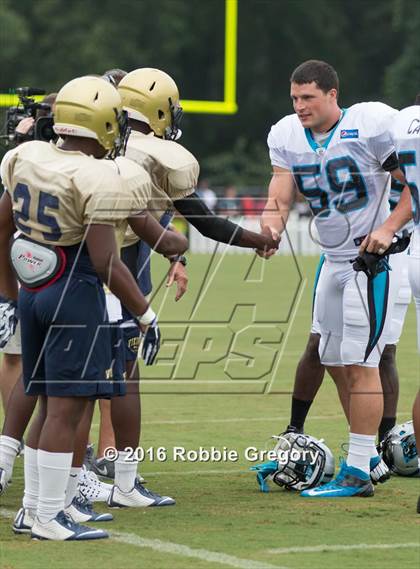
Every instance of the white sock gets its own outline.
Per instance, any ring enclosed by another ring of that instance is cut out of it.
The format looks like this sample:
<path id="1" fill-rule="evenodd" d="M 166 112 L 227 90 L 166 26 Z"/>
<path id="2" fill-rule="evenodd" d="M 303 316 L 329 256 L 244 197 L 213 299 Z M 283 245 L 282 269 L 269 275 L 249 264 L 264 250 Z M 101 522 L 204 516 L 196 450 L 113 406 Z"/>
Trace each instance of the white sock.
<path id="1" fill-rule="evenodd" d="M 68 483 L 73 455 L 73 453 L 56 453 L 46 451 L 39 449 L 38 454 L 39 484 L 39 495 L 37 511 L 37 517 L 41 523 L 46 523 L 56 517 L 57 514 L 64 509 L 65 495 Z"/>
<path id="2" fill-rule="evenodd" d="M 115 463 L 115 477 L 114 484 L 123 492 L 130 492 L 134 488 L 135 480 L 137 475 L 137 471 L 138 461 L 124 461 L 130 454 L 129 452 L 119 451 L 118 458 Z"/>
<path id="3" fill-rule="evenodd" d="M 69 478 L 66 490 L 65 501 L 65 508 L 68 508 L 71 504 L 73 500 L 77 493 L 78 484 L 79 480 L 79 475 L 82 467 L 71 467 L 70 472 Z"/>
<path id="4" fill-rule="evenodd" d="M 31 515 L 35 515 L 38 503 L 39 483 L 38 458 L 38 450 L 25 446 L 24 461 L 24 486 L 23 507 L 30 510 Z"/>
<path id="5" fill-rule="evenodd" d="M 13 438 L 5 435 L 0 435 L 0 467 L 4 469 L 6 473 L 6 478 L 8 482 L 12 476 L 14 463 L 17 455 L 20 444 L 20 441 Z"/>
<path id="6" fill-rule="evenodd" d="M 370 458 L 373 458 L 379 455 L 379 454 L 376 447 L 375 441 L 374 441 L 371 447 L 370 452 Z"/>
<path id="7" fill-rule="evenodd" d="M 370 473 L 370 459 L 372 455 L 372 448 L 375 444 L 375 435 L 366 435 L 350 433 L 349 440 L 350 440 L 348 457 L 347 458 L 347 465 L 357 468 L 368 474 Z"/>

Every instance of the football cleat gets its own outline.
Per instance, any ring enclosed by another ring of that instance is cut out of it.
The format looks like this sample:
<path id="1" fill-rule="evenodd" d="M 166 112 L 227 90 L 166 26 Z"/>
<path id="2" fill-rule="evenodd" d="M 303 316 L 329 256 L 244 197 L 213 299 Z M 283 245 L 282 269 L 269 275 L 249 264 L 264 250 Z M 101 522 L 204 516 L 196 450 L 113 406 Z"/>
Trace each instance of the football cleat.
<path id="1" fill-rule="evenodd" d="M 105 458 L 96 458 L 92 463 L 90 470 L 96 474 L 96 475 L 114 480 L 115 476 L 115 463 Z"/>
<path id="2" fill-rule="evenodd" d="M 112 486 L 111 484 L 107 484 L 99 480 L 95 473 L 87 470 L 85 466 L 83 466 L 79 476 L 79 483 L 78 488 L 79 494 L 85 498 L 90 502 L 106 502 L 108 499 L 111 492 Z"/>
<path id="3" fill-rule="evenodd" d="M 1 468 L 0 469 L 0 495 L 4 493 L 8 486 L 9 482 L 7 479 L 7 474 L 5 469 Z"/>
<path id="4" fill-rule="evenodd" d="M 355 497 L 369 497 L 374 495 L 374 489 L 369 474 L 355 467 L 347 466 L 346 462 L 342 460 L 340 470 L 336 478 L 330 482 L 324 485 L 302 491 L 301 494 L 302 497 L 316 498 L 332 498 Z"/>
<path id="5" fill-rule="evenodd" d="M 31 530 L 35 520 L 35 518 L 31 511 L 27 508 L 20 508 L 15 517 L 12 527 L 14 533 L 19 534 L 27 534 L 31 533 Z"/>
<path id="6" fill-rule="evenodd" d="M 94 511 L 91 503 L 82 496 L 76 496 L 73 500 L 70 506 L 64 510 L 67 515 L 71 517 L 72 521 L 76 523 L 95 522 L 101 522 L 112 521 L 113 517 L 111 513 L 98 513 Z"/>
<path id="7" fill-rule="evenodd" d="M 41 523 L 36 517 L 32 527 L 31 536 L 33 539 L 42 540 L 67 541 L 76 541 L 99 539 L 103 539 L 109 537 L 108 533 L 100 529 L 92 528 L 75 523 L 64 511 L 60 511 L 55 518 L 46 523 Z"/>
<path id="8" fill-rule="evenodd" d="M 417 502 L 417 513 L 420 514 L 420 495 Z"/>
<path id="9" fill-rule="evenodd" d="M 165 496 L 161 496 L 145 488 L 140 482 L 138 478 L 136 478 L 134 488 L 129 492 L 122 492 L 118 487 L 114 485 L 107 503 L 111 507 L 115 508 L 126 507 L 158 507 L 175 505 L 175 499 Z"/>
<path id="10" fill-rule="evenodd" d="M 379 483 L 384 483 L 390 479 L 391 475 L 390 470 L 386 464 L 378 454 L 377 456 L 370 458 L 370 477 L 373 484 L 375 485 Z"/>

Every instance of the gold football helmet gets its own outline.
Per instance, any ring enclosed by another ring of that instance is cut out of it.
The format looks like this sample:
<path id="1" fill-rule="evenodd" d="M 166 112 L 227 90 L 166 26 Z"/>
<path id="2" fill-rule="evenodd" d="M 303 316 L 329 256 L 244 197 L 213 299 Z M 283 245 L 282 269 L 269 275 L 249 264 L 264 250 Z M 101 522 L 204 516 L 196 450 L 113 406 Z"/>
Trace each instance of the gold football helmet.
<path id="1" fill-rule="evenodd" d="M 112 156 L 118 155 L 125 147 L 128 131 L 128 120 L 127 113 L 123 111 L 121 98 L 115 87 L 102 78 L 93 76 L 86 76 L 71 80 L 62 87 L 57 95 L 54 110 L 54 130 L 58 135 L 77 136 L 96 139 Z"/>
<path id="2" fill-rule="evenodd" d="M 129 118 L 147 123 L 157 136 L 171 140 L 176 140 L 180 136 L 179 124 L 182 117 L 182 109 L 179 103 L 179 94 L 177 86 L 173 79 L 166 73 L 158 69 L 150 68 L 140 68 L 129 73 L 119 82 L 118 90 L 122 98 L 124 109 L 128 112 Z"/>

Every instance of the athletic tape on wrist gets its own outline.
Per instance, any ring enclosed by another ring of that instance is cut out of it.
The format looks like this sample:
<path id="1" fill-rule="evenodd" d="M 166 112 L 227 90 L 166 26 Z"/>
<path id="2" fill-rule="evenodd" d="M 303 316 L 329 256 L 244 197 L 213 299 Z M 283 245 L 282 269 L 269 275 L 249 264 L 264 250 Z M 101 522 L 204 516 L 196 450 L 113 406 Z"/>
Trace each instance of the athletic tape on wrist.
<path id="1" fill-rule="evenodd" d="M 156 315 L 150 306 L 149 306 L 145 313 L 141 316 L 139 318 L 139 322 L 144 325 L 148 325 L 151 324 L 156 317 Z"/>

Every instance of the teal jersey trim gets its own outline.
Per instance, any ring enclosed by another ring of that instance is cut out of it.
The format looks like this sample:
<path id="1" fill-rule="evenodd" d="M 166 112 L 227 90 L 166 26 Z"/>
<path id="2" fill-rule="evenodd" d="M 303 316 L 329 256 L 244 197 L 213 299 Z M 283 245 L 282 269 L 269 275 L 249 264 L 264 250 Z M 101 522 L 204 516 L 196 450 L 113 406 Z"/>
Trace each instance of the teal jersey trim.
<path id="1" fill-rule="evenodd" d="M 343 119 L 346 113 L 347 109 L 342 109 L 342 114 L 339 120 L 336 125 L 332 130 L 327 138 L 322 145 L 318 144 L 315 140 L 312 135 L 311 129 L 307 128 L 304 129 L 307 140 L 312 149 L 316 152 L 320 148 L 327 148 L 333 136 L 339 125 Z"/>
<path id="2" fill-rule="evenodd" d="M 314 308 L 317 288 L 321 273 L 322 268 L 325 262 L 325 254 L 322 254 L 320 258 L 316 272 L 313 289 L 312 308 L 312 317 L 313 319 Z"/>
<path id="3" fill-rule="evenodd" d="M 368 278 L 367 288 L 370 326 L 370 333 L 364 360 L 366 362 L 370 354 L 376 345 L 382 333 L 386 317 L 389 289 L 389 273 L 387 269 L 377 275 L 372 279 Z"/>
<path id="4" fill-rule="evenodd" d="M 386 293 L 388 277 L 387 271 L 383 271 L 385 272 L 380 273 L 374 278 L 373 282 L 375 309 L 376 323 L 375 334 L 374 338 L 377 340 L 381 330 L 381 324 L 384 317 L 385 307 L 384 305 Z"/>

